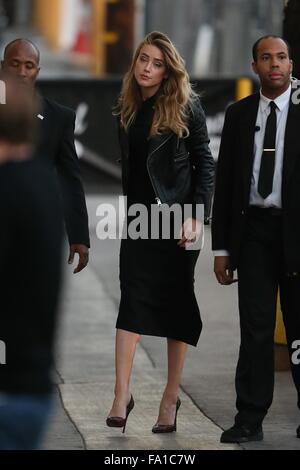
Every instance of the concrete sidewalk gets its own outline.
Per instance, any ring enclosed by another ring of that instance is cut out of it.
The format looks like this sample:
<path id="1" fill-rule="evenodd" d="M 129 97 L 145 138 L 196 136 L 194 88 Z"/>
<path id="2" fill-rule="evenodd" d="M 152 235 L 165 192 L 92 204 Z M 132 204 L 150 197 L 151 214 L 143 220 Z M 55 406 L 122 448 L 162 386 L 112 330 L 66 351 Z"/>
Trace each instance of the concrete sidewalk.
<path id="1" fill-rule="evenodd" d="M 125 436 L 121 435 L 121 430 L 106 427 L 105 420 L 112 404 L 114 381 L 114 346 L 115 324 L 119 299 L 118 261 L 119 255 L 119 240 L 99 241 L 96 236 L 96 209 L 99 204 L 109 202 L 117 206 L 117 196 L 108 194 L 88 197 L 92 249 L 88 268 L 76 276 L 69 275 L 67 292 L 64 298 L 57 379 L 58 389 L 58 412 L 54 414 L 45 442 L 45 449 L 220 449 L 279 450 L 294 449 L 300 450 L 300 439 L 295 438 L 295 431 L 300 422 L 299 412 L 296 405 L 296 393 L 289 372 L 276 373 L 274 402 L 264 422 L 264 440 L 239 446 L 218 443 L 222 430 L 232 425 L 235 412 L 235 398 L 234 379 L 239 343 L 239 328 L 236 285 L 223 287 L 217 284 L 212 269 L 213 258 L 210 248 L 210 227 L 206 227 L 206 242 L 197 264 L 195 275 L 195 289 L 203 322 L 203 330 L 197 348 L 189 347 L 183 375 L 181 396 L 182 404 L 178 416 L 178 432 L 170 435 L 152 435 L 151 429 L 157 417 L 159 402 L 165 383 L 166 371 L 166 343 L 165 339 L 144 336 L 138 347 L 133 373 L 132 389 L 136 405 L 129 418 Z"/>
<path id="2" fill-rule="evenodd" d="M 64 317 L 60 340 L 61 348 L 58 369 L 60 379 L 58 385 L 64 409 L 58 407 L 58 414 L 52 424 L 45 447 L 49 449 L 53 444 L 57 448 L 64 448 L 58 441 L 53 441 L 54 436 L 65 430 L 67 441 L 65 448 L 74 448 L 72 444 L 72 438 L 76 448 L 118 450 L 159 449 L 220 449 L 224 448 L 219 442 L 220 428 L 202 414 L 192 401 L 185 393 L 181 392 L 182 406 L 178 415 L 178 432 L 168 435 L 155 435 L 150 431 L 156 419 L 160 398 L 165 382 L 164 376 L 155 367 L 143 348 L 138 345 L 133 372 L 132 388 L 136 405 L 129 418 L 125 435 L 122 435 L 121 430 L 109 428 L 105 425 L 105 420 L 112 403 L 114 380 L 114 342 L 116 311 L 115 303 L 111 301 L 102 285 L 91 268 L 87 268 L 80 276 L 69 278 L 67 292 L 63 304 Z M 227 446 L 228 449 L 234 449 L 238 446 Z M 65 413 L 65 423 L 62 417 Z M 62 434 L 61 441 L 65 440 Z"/>

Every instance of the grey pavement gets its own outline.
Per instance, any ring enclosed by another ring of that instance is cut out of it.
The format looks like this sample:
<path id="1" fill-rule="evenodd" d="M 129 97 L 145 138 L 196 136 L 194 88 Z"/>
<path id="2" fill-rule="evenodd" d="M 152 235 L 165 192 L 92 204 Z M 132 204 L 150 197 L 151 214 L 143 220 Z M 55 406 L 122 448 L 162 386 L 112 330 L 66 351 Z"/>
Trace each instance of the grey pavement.
<path id="1" fill-rule="evenodd" d="M 89 267 L 77 276 L 67 275 L 66 290 L 63 298 L 56 380 L 56 408 L 45 441 L 44 449 L 117 449 L 121 450 L 152 449 L 211 449 L 215 450 L 252 449 L 300 449 L 300 440 L 295 437 L 295 430 L 300 422 L 300 415 L 296 405 L 296 396 L 289 372 L 276 373 L 274 402 L 264 424 L 265 439 L 261 442 L 238 445 L 219 444 L 221 431 L 232 424 L 235 411 L 234 374 L 238 351 L 239 335 L 236 286 L 222 287 L 217 284 L 212 273 L 212 256 L 210 250 L 210 228 L 206 226 L 206 240 L 205 247 L 199 258 L 196 273 L 195 286 L 204 326 L 198 346 L 189 348 L 183 376 L 181 394 L 182 406 L 179 410 L 177 432 L 165 436 L 152 434 L 151 429 L 156 419 L 160 399 L 166 379 L 166 339 L 144 336 L 137 349 L 131 386 L 136 405 L 129 418 L 125 435 L 118 429 L 108 428 L 104 422 L 112 403 L 114 382 L 114 336 L 119 297 L 118 264 L 119 240 L 98 240 L 96 236 L 96 226 L 99 219 L 96 215 L 96 208 L 101 203 L 112 202 L 116 207 L 118 202 L 116 196 L 108 194 L 100 196 L 88 196 L 88 204 L 92 247 Z"/>

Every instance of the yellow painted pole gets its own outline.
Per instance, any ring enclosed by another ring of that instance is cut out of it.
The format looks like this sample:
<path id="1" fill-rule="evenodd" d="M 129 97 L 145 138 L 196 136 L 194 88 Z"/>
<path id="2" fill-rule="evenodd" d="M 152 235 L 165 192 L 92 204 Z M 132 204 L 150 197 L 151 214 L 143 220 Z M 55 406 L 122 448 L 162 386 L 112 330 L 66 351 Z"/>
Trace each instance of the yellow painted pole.
<path id="1" fill-rule="evenodd" d="M 33 5 L 33 12 L 34 24 L 37 28 L 43 35 L 46 39 L 49 44 L 53 49 L 57 49 L 59 47 L 60 25 L 61 16 L 62 10 L 62 0 L 34 0 Z"/>
<path id="2" fill-rule="evenodd" d="M 42 5 L 40 1 L 38 0 L 33 0 L 33 23 L 36 28 L 40 31 L 42 30 L 42 14 L 41 7 Z"/>
<path id="3" fill-rule="evenodd" d="M 117 3 L 121 0 L 93 0 L 93 11 L 92 40 L 92 73 L 98 76 L 103 76 L 107 72 L 106 68 L 107 64 L 107 46 L 118 42 L 119 36 L 117 32 L 107 30 L 107 9 L 109 4 Z"/>
<path id="4" fill-rule="evenodd" d="M 104 37 L 106 30 L 106 10 L 107 4 L 106 0 L 93 0 L 93 14 L 92 37 L 92 73 L 98 76 L 104 75 L 106 68 L 106 49 L 105 44 Z"/>
<path id="5" fill-rule="evenodd" d="M 277 307 L 276 325 L 274 339 L 276 344 L 286 345 L 287 343 L 286 337 L 285 328 L 282 315 L 279 297 L 278 296 Z"/>
<path id="6" fill-rule="evenodd" d="M 274 337 L 275 347 L 275 370 L 280 371 L 288 370 L 290 368 L 288 348 L 287 347 L 287 343 L 285 330 L 280 303 L 280 299 L 278 295 L 277 305 L 276 324 Z"/>
<path id="7" fill-rule="evenodd" d="M 252 94 L 253 88 L 252 82 L 250 79 L 246 78 L 241 78 L 237 80 L 236 87 L 236 101 L 238 101 Z"/>

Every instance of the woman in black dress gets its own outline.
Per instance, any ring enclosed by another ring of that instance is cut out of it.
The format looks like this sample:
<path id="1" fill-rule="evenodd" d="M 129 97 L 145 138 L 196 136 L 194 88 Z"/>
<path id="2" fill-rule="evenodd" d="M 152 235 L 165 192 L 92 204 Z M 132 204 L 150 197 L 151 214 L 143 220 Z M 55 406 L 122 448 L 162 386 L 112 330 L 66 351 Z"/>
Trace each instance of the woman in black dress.
<path id="1" fill-rule="evenodd" d="M 127 225 L 128 231 L 127 237 L 122 239 L 120 254 L 120 273 L 121 299 L 116 328 L 116 374 L 115 397 L 112 408 L 107 419 L 108 426 L 125 428 L 127 417 L 134 404 L 129 388 L 130 377 L 136 346 L 142 334 L 168 338 L 168 378 L 161 402 L 157 421 L 152 432 L 170 432 L 176 430 L 176 417 L 180 402 L 178 395 L 183 365 L 188 344 L 197 345 L 202 326 L 199 310 L 194 292 L 194 270 L 200 249 L 187 249 L 200 238 L 202 224 L 196 217 L 197 206 L 209 203 L 213 182 L 214 163 L 209 149 L 205 118 L 198 96 L 192 91 L 183 60 L 168 37 L 158 32 L 151 32 L 140 45 L 134 56 L 131 68 L 125 77 L 119 101 L 119 134 L 122 157 L 123 190 L 127 198 L 128 210 L 135 204 L 142 204 L 150 215 L 146 219 L 149 237 L 130 236 L 130 225 L 134 218 L 128 211 Z M 177 203 L 182 210 L 189 204 L 192 211 L 190 217 L 182 217 L 178 234 L 174 225 L 175 216 L 170 216 L 171 235 L 165 239 L 161 227 L 157 237 L 151 236 L 151 229 L 157 229 L 150 212 L 151 207 L 169 207 Z"/>

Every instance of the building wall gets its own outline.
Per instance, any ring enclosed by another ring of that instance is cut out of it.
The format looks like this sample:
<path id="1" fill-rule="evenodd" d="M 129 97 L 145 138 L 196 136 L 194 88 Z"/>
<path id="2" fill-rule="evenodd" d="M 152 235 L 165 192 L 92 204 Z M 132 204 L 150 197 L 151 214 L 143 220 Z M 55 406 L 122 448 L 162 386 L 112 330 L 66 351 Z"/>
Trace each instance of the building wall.
<path id="1" fill-rule="evenodd" d="M 175 43 L 184 57 L 186 61 L 189 72 L 196 76 L 204 77 L 215 76 L 229 77 L 251 73 L 250 66 L 252 45 L 257 38 L 265 34 L 282 34 L 284 0 L 155 0 L 146 0 L 146 31 L 160 30 L 168 34 Z"/>

